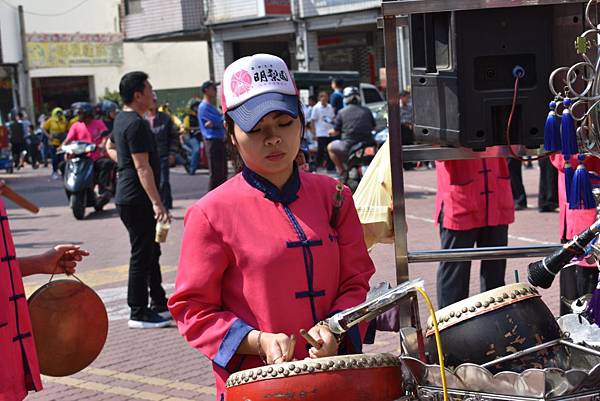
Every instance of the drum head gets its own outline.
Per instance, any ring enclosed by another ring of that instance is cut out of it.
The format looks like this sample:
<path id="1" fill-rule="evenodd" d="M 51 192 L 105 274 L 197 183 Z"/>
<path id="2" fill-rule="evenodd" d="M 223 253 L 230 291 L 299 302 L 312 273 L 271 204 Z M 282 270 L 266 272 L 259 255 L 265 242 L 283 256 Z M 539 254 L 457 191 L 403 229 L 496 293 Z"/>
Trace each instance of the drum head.
<path id="1" fill-rule="evenodd" d="M 93 362 L 101 351 L 107 338 L 108 328 L 108 317 L 104 304 L 97 294 L 89 287 L 79 281 L 71 280 L 56 280 L 48 283 L 41 287 L 32 294 L 28 301 L 33 332 L 37 350 L 41 374 L 58 377 L 71 375 L 82 370 Z"/>

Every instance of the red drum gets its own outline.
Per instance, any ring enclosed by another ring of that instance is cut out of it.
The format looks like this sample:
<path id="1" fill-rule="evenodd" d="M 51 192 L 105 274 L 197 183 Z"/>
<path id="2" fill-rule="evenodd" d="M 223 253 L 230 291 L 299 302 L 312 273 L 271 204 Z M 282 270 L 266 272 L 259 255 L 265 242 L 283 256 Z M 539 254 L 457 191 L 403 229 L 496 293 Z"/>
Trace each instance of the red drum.
<path id="1" fill-rule="evenodd" d="M 266 366 L 242 371 L 232 374 L 226 382 L 225 401 L 295 400 L 310 401 L 330 401 L 340 399 L 347 401 L 391 401 L 400 398 L 404 393 L 401 368 L 399 358 L 391 354 L 358 354 L 324 358 L 310 359 Z"/>

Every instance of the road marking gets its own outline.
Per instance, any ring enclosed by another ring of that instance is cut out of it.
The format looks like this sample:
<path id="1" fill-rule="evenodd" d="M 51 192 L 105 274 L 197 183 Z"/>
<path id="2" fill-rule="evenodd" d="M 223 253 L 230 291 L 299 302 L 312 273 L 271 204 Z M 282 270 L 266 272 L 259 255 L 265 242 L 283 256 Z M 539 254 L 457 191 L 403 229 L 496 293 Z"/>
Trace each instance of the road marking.
<path id="1" fill-rule="evenodd" d="M 406 184 L 405 182 L 404 186 L 405 188 L 409 188 L 414 189 L 426 191 L 431 193 L 434 194 L 437 192 L 437 189 L 432 187 L 418 185 L 412 184 Z"/>
<path id="2" fill-rule="evenodd" d="M 130 314 L 130 309 L 126 302 L 119 302 L 127 299 L 127 286 L 121 286 L 119 287 L 114 287 L 102 289 L 96 291 L 105 305 L 109 321 L 125 320 L 129 318 Z M 174 287 L 174 283 L 163 283 L 163 288 L 169 293 Z"/>
<path id="3" fill-rule="evenodd" d="M 543 241 L 531 238 L 511 235 L 509 233 L 508 238 L 511 239 L 519 241 L 543 245 L 552 245 L 553 243 L 551 242 Z M 433 224 L 436 222 L 432 219 L 418 216 L 414 215 L 408 214 L 406 215 L 407 219 L 411 219 L 425 222 Z"/>
<path id="4" fill-rule="evenodd" d="M 162 387 L 166 387 L 171 389 L 184 390 L 203 394 L 214 395 L 216 394 L 216 390 L 211 387 L 195 384 L 162 378 L 149 376 L 145 376 L 113 370 L 101 368 L 96 368 L 88 367 L 82 372 L 94 375 L 106 377 L 113 377 L 122 380 L 152 385 Z"/>
<path id="5" fill-rule="evenodd" d="M 161 394 L 145 391 L 141 391 L 133 389 L 106 384 L 82 380 L 70 377 L 52 377 L 44 376 L 44 381 L 47 382 L 65 385 L 71 387 L 79 388 L 107 394 L 111 394 L 124 396 L 135 399 L 154 401 L 194 401 L 190 399 L 178 397 L 172 397 L 165 394 Z"/>
<path id="6" fill-rule="evenodd" d="M 118 266 L 110 267 L 77 273 L 77 277 L 84 283 L 93 288 L 105 285 L 118 283 L 127 281 L 129 265 Z M 28 297 L 38 288 L 46 283 L 47 279 L 38 280 L 40 276 L 37 276 L 38 279 L 33 281 L 26 280 L 25 291 Z M 163 274 L 177 270 L 177 266 L 161 265 L 161 271 Z M 61 276 L 56 276 L 57 279 L 64 278 Z"/>

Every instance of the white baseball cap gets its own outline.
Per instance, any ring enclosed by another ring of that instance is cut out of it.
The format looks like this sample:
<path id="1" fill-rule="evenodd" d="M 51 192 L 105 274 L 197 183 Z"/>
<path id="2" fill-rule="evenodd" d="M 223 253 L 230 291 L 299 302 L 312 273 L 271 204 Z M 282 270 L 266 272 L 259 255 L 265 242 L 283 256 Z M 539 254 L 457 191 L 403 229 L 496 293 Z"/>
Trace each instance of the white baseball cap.
<path id="1" fill-rule="evenodd" d="M 281 58 L 267 54 L 254 54 L 256 55 L 241 58 L 229 65 L 224 72 L 221 88 L 221 101 L 223 112 L 229 115 L 240 128 L 246 132 L 251 131 L 262 118 L 270 112 L 277 111 L 285 113 L 294 118 L 298 117 L 298 90 L 286 64 Z"/>

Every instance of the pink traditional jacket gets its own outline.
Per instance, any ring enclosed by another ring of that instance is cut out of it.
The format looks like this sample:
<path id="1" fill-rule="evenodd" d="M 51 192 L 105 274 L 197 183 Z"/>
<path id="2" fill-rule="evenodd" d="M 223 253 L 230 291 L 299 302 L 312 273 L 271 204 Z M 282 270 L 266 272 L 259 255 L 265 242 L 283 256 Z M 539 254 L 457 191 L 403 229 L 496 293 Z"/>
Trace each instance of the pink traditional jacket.
<path id="1" fill-rule="evenodd" d="M 452 230 L 467 230 L 484 227 L 511 224 L 514 220 L 514 205 L 507 162 L 504 158 L 483 158 L 485 159 L 441 161 L 436 162 L 437 184 L 435 220 L 438 224 L 440 220 L 440 215 L 443 215 L 443 227 Z"/>
<path id="2" fill-rule="evenodd" d="M 2 237 L 0 244 L 0 401 L 18 401 L 23 400 L 30 390 L 38 391 L 42 389 L 37 356 L 25 294 L 19 264 L 16 258 L 15 249 L 4 204 L 0 199 L 0 233 Z"/>
<path id="3" fill-rule="evenodd" d="M 327 176 L 300 172 L 295 168 L 292 176 L 281 191 L 263 178 L 246 168 L 243 172 L 207 194 L 187 211 L 174 295 L 169 298 L 169 308 L 181 333 L 191 345 L 212 360 L 217 388 L 217 400 L 223 399 L 224 383 L 231 373 L 263 365 L 258 357 L 235 354 L 239 346 L 251 329 L 297 336 L 301 328 L 308 329 L 338 311 L 353 307 L 365 300 L 374 267 L 366 248 L 360 223 L 348 187 L 343 190 L 344 201 L 335 221 L 331 224 L 336 182 Z M 362 333 L 351 329 L 339 353 L 359 353 L 362 348 Z M 308 354 L 305 341 L 300 336 L 293 356 L 297 359 L 307 358 Z"/>
<path id="4" fill-rule="evenodd" d="M 569 240 L 587 228 L 596 221 L 596 209 L 570 209 L 567 200 L 565 186 L 565 177 L 564 173 L 565 163 L 563 156 L 558 154 L 550 155 L 551 162 L 558 169 L 559 217 L 559 232 L 561 240 Z M 588 171 L 600 173 L 600 159 L 591 156 L 587 156 L 584 161 L 584 165 Z M 574 172 L 579 163 L 576 155 L 571 157 L 570 162 Z"/>

